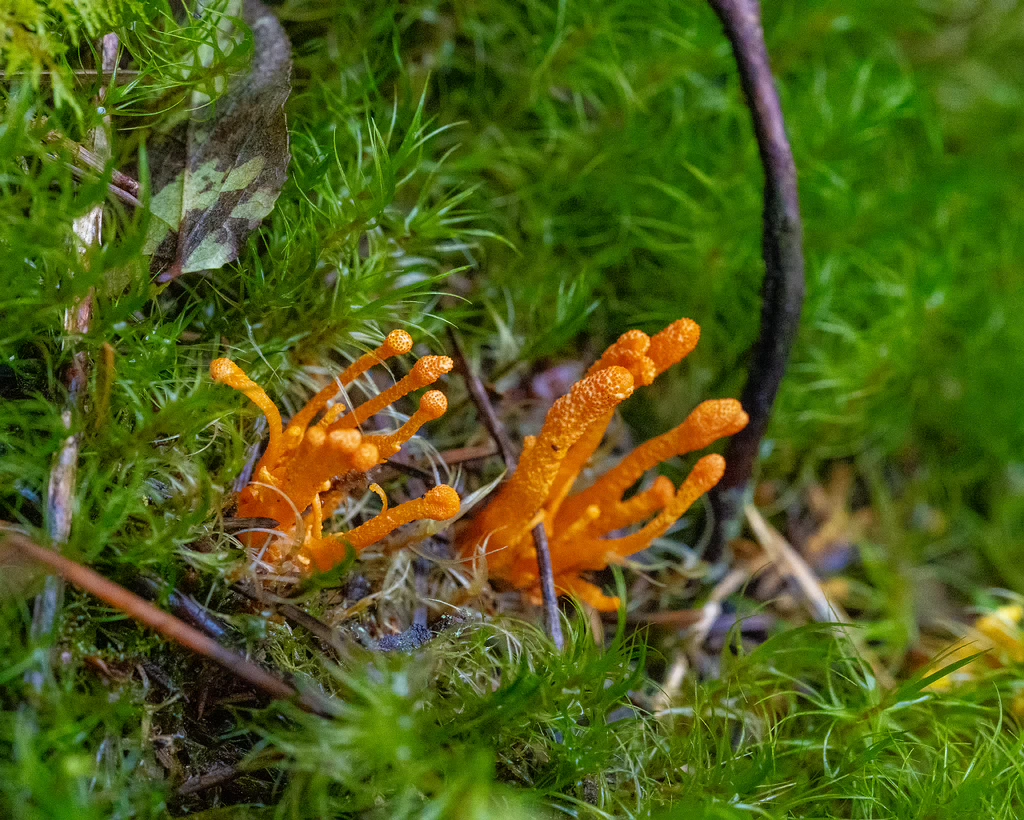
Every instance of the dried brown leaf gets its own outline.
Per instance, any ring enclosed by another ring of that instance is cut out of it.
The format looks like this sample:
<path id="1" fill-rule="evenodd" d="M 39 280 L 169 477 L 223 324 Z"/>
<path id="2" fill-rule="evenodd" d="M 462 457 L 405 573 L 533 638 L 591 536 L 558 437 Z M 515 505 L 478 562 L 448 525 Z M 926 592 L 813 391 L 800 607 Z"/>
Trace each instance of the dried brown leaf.
<path id="1" fill-rule="evenodd" d="M 271 11 L 258 0 L 231 0 L 222 21 L 221 36 L 228 46 L 242 37 L 239 19 L 253 31 L 253 60 L 247 73 L 230 78 L 225 92 L 214 101 L 200 91 L 193 93 L 191 118 L 150 146 L 153 196 L 150 205 L 152 217 L 144 251 L 152 255 L 151 267 L 165 283 L 185 273 L 216 269 L 236 259 L 246 238 L 272 210 L 283 186 L 290 157 L 284 105 L 290 92 L 291 45 L 283 28 Z"/>

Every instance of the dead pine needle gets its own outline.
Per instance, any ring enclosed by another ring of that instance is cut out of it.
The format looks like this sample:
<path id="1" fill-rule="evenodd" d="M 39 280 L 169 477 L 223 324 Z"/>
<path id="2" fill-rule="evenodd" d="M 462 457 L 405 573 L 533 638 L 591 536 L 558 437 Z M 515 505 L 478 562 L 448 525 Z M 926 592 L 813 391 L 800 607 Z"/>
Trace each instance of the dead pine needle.
<path id="1" fill-rule="evenodd" d="M 217 663 L 234 675 L 276 699 L 294 699 L 298 693 L 295 688 L 278 677 L 227 648 L 198 630 L 89 568 L 48 549 L 39 546 L 23 535 L 6 531 L 3 535 L 5 543 L 19 551 L 23 555 L 49 568 L 63 580 L 91 594 L 168 639 Z M 304 710 L 327 717 L 331 715 L 325 700 L 310 693 L 301 693 L 297 702 Z"/>
<path id="2" fill-rule="evenodd" d="M 854 623 L 839 603 L 829 600 L 811 568 L 802 557 L 776 529 L 770 525 L 753 505 L 745 505 L 744 512 L 755 537 L 771 562 L 780 573 L 794 582 L 806 604 L 810 614 L 817 622 L 847 625 Z M 887 690 L 895 686 L 894 679 L 875 654 L 856 633 L 851 631 L 849 637 L 854 646 L 871 667 L 879 683 Z"/>

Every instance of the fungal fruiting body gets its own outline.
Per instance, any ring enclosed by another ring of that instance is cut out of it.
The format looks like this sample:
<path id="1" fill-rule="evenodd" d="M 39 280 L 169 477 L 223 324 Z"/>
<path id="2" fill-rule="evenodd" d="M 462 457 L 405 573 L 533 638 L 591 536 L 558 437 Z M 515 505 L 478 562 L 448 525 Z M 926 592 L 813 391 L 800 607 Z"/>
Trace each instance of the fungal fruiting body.
<path id="1" fill-rule="evenodd" d="M 355 473 L 363 474 L 392 457 L 427 422 L 441 417 L 447 409 L 447 400 L 442 392 L 432 389 L 421 396 L 418 410 L 394 433 L 365 435 L 359 428 L 367 419 L 415 390 L 431 385 L 454 367 L 451 359 L 445 356 L 420 357 L 409 374 L 388 389 L 356 407 L 347 408 L 343 401 L 331 404 L 345 388 L 374 366 L 411 350 L 414 341 L 404 330 L 391 331 L 382 345 L 361 357 L 314 397 L 284 426 L 280 412 L 265 392 L 230 359 L 222 358 L 211 362 L 211 378 L 243 393 L 264 413 L 269 427 L 269 442 L 250 483 L 238 496 L 238 517 L 276 520 L 278 536 L 270 545 L 272 560 L 297 551 L 296 559 L 304 567 L 324 572 L 344 559 L 348 545 L 357 550 L 370 546 L 402 525 L 424 519 L 443 521 L 456 516 L 459 510 L 459 497 L 453 488 L 443 485 L 430 490 L 425 496 L 385 510 L 375 518 L 341 535 L 324 535 L 323 521 L 343 499 L 346 491 L 335 488 L 335 479 Z M 246 540 L 252 547 L 266 543 L 267 536 L 253 533 Z"/>
<path id="2" fill-rule="evenodd" d="M 617 609 L 620 602 L 581 577 L 582 572 L 602 569 L 645 549 L 671 527 L 701 495 L 715 486 L 724 474 L 725 460 L 714 454 L 701 457 L 678 490 L 667 477 L 658 477 L 649 488 L 625 500 L 624 495 L 652 469 L 669 458 L 694 452 L 744 428 L 749 417 L 734 399 L 704 401 L 678 427 L 643 444 L 586 489 L 570 495 L 575 482 L 599 446 L 619 404 L 638 387 L 645 386 L 695 349 L 701 331 L 695 322 L 682 318 L 652 337 L 638 330 L 628 331 L 615 342 L 568 393 L 554 402 L 537 437 L 527 438 L 518 468 L 459 537 L 459 547 L 467 559 L 485 549 L 489 575 L 539 597 L 538 573 L 532 528 L 543 523 L 548 537 L 556 587 L 562 594 L 573 594 L 603 612 Z M 647 521 L 638 531 L 616 538 L 609 534 Z"/>

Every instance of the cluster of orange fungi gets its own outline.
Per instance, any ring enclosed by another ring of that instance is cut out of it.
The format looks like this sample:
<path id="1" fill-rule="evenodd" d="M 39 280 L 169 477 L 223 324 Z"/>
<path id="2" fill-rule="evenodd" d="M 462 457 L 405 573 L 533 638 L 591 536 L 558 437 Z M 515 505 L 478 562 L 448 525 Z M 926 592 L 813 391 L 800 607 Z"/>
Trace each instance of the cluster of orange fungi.
<path id="1" fill-rule="evenodd" d="M 451 359 L 444 356 L 426 356 L 418 360 L 410 373 L 388 389 L 357 407 L 347 408 L 344 402 L 332 403 L 347 386 L 373 366 L 412 350 L 413 340 L 406 331 L 396 330 L 375 350 L 362 356 L 312 399 L 284 426 L 278 409 L 263 390 L 229 359 L 216 359 L 210 366 L 211 378 L 243 393 L 265 414 L 271 434 L 267 448 L 255 469 L 253 481 L 238 496 L 238 517 L 276 520 L 280 535 L 270 543 L 270 560 L 277 560 L 292 553 L 300 565 L 323 573 L 345 559 L 349 545 L 358 551 L 376 543 L 401 526 L 419 520 L 445 521 L 459 514 L 460 498 L 454 489 L 443 484 L 428 491 L 424 497 L 382 510 L 379 515 L 347 532 L 336 535 L 323 534 L 323 516 L 331 515 L 347 494 L 343 484 L 335 484 L 335 479 L 354 473 L 365 473 L 390 458 L 427 422 L 438 418 L 447 411 L 447 399 L 440 391 L 430 390 L 421 397 L 419 408 L 401 428 L 390 434 L 364 435 L 358 428 L 369 418 L 417 389 L 431 385 L 454 367 Z M 266 543 L 267 538 L 251 532 L 246 539 L 250 546 Z"/>
<path id="2" fill-rule="evenodd" d="M 743 428 L 749 419 L 737 401 L 729 399 L 702 402 L 680 426 L 643 444 L 587 488 L 570 495 L 573 485 L 599 446 L 619 404 L 689 354 L 698 343 L 699 325 L 683 318 L 652 337 L 635 329 L 624 334 L 568 393 L 553 403 L 539 436 L 526 438 L 519 466 L 482 511 L 457 535 L 457 550 L 469 560 L 485 551 L 489 576 L 539 597 L 539 579 L 532 529 L 542 523 L 549 539 L 556 586 L 560 594 L 573 594 L 601 611 L 615 610 L 620 603 L 581 577 L 582 573 L 605 568 L 649 547 L 703 494 L 721 480 L 725 461 L 718 455 L 703 456 L 677 490 L 665 476 L 626 500 L 625 494 L 651 470 L 669 458 L 697 451 Z M 283 426 L 280 412 L 263 390 L 227 358 L 211 364 L 211 378 L 242 392 L 264 412 L 270 428 L 270 441 L 251 482 L 238 497 L 238 516 L 246 518 L 267 518 L 278 522 L 278 537 L 271 544 L 271 560 L 292 554 L 308 570 L 327 571 L 345 558 L 348 546 L 359 550 L 376 543 L 402 525 L 419 520 L 445 521 L 458 514 L 460 503 L 456 490 L 442 484 L 422 497 L 394 507 L 346 533 L 325 536 L 322 521 L 343 501 L 345 490 L 335 479 L 354 472 L 365 473 L 388 459 L 428 421 L 441 417 L 448 405 L 443 393 L 432 389 L 422 396 L 418 411 L 394 434 L 363 435 L 358 427 L 370 417 L 411 392 L 430 385 L 453 368 L 452 360 L 443 356 L 425 356 L 394 386 L 352 410 L 335 401 L 342 389 L 379 362 L 410 352 L 413 340 L 404 331 L 393 331 L 381 346 L 356 361 Z M 618 537 L 607 536 L 646 521 L 638 531 Z"/>
<path id="3" fill-rule="evenodd" d="M 549 411 L 539 436 L 527 438 L 518 468 L 459 538 L 461 553 L 468 557 L 485 545 L 489 575 L 540 597 L 533 528 L 542 523 L 548 538 L 556 587 L 561 594 L 572 594 L 603 612 L 617 609 L 620 602 L 581 577 L 581 573 L 605 568 L 649 547 L 703 494 L 718 484 L 726 464 L 720 455 L 701 457 L 678 490 L 664 477 L 657 478 L 650 488 L 625 499 L 623 495 L 649 471 L 667 459 L 699 450 L 742 429 L 749 420 L 738 401 L 730 399 L 705 401 L 678 427 L 641 445 L 587 488 L 570 496 L 574 484 L 600 444 L 617 407 L 638 386 L 645 386 L 692 351 L 699 340 L 699 325 L 683 318 L 652 337 L 638 330 L 626 332 Z M 609 538 L 609 534 L 651 519 L 633 534 Z"/>

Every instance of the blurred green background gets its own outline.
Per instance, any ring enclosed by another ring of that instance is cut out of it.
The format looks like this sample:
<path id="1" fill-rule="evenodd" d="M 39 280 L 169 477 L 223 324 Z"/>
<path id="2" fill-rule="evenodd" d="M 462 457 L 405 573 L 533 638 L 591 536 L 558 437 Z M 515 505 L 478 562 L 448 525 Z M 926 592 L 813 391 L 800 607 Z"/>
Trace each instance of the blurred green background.
<path id="1" fill-rule="evenodd" d="M 844 2 L 765 2 L 764 24 L 799 172 L 806 245 L 808 294 L 799 341 L 766 446 L 763 475 L 799 480 L 829 459 L 852 458 L 887 516 L 886 566 L 923 565 L 967 594 L 979 580 L 1024 589 L 1024 321 L 1024 60 L 1024 8 L 1008 2 Z M 480 312 L 468 322 L 503 330 L 496 360 L 565 354 L 567 342 L 578 340 L 587 354 L 627 327 L 653 330 L 684 314 L 703 324 L 705 340 L 666 395 L 633 411 L 634 422 L 664 428 L 700 397 L 738 393 L 757 326 L 762 173 L 729 48 L 712 11 L 700 2 L 525 2 L 406 3 L 326 12 L 309 2 L 284 5 L 313 81 L 363 89 L 402 111 L 424 94 L 435 125 L 452 126 L 433 141 L 436 153 L 452 150 L 437 172 L 447 186 L 475 189 L 469 202 L 508 244 L 488 240 L 465 252 Z M 304 40 L 303 15 L 315 16 Z"/>
<path id="2" fill-rule="evenodd" d="M 729 47 L 705 2 L 615 0 L 403 2 L 288 0 L 274 5 L 294 43 L 290 178 L 276 207 L 235 265 L 158 290 L 139 251 L 145 222 L 95 181 L 78 182 L 45 138 L 51 129 L 82 142 L 100 121 L 95 86 L 74 77 L 98 36 L 115 28 L 140 74 L 107 98 L 118 130 L 112 165 L 132 169 L 148 130 L 186 108 L 193 86 L 239 67 L 243 49 L 195 76 L 193 52 L 214 35 L 210 21 L 176 20 L 168 3 L 20 3 L 1 21 L 3 70 L 32 76 L 7 86 L 0 135 L 1 518 L 44 530 L 49 472 L 66 436 L 62 374 L 76 345 L 96 362 L 85 409 L 72 420 L 83 441 L 68 552 L 121 582 L 145 573 L 202 588 L 202 598 L 244 627 L 246 647 L 345 694 L 348 722 L 257 712 L 210 730 L 175 693 L 160 705 L 141 682 L 103 678 L 83 659 L 156 660 L 191 687 L 194 662 L 85 596 L 70 593 L 55 645 L 69 649 L 51 669 L 48 641 L 30 638 L 27 598 L 0 598 L 0 792 L 13 817 L 160 816 L 173 783 L 153 756 L 154 738 L 187 739 L 194 768 L 251 751 L 255 729 L 291 776 L 292 815 L 340 813 L 354 794 L 392 817 L 434 794 L 433 815 L 490 816 L 491 784 L 517 783 L 533 797 L 580 808 L 592 777 L 609 775 L 607 805 L 619 815 L 683 797 L 709 817 L 745 816 L 734 804 L 745 795 L 783 813 L 834 796 L 836 817 L 887 809 L 896 817 L 1015 816 L 1021 751 L 1002 709 L 1021 691 L 1018 670 L 952 704 L 928 700 L 919 675 L 886 694 L 829 634 L 784 631 L 748 657 L 724 655 L 722 678 L 683 688 L 678 722 L 603 720 L 648 670 L 642 640 L 597 651 L 585 626 L 573 630 L 573 656 L 555 656 L 539 632 L 521 624 L 440 640 L 429 664 L 414 656 L 337 681 L 314 639 L 239 608 L 225 590 L 237 552 L 219 532 L 234 481 L 259 434 L 252 407 L 207 380 L 212 357 L 233 355 L 290 413 L 318 376 L 395 324 L 420 324 L 425 349 L 444 350 L 444 321 L 459 325 L 482 372 L 524 377 L 561 360 L 587 361 L 626 327 L 654 330 L 683 315 L 700 322 L 705 339 L 688 362 L 626 408 L 638 439 L 674 424 L 701 398 L 739 394 L 759 314 L 762 173 Z M 1009 0 L 781 1 L 765 3 L 765 28 L 800 175 L 809 288 L 802 329 L 765 448 L 760 474 L 775 494 L 766 509 L 780 525 L 837 461 L 853 468 L 852 503 L 874 515 L 844 580 L 866 643 L 901 677 L 914 672 L 907 655 L 928 619 L 963 618 L 998 585 L 1024 593 L 1024 50 L 1024 7 Z M 457 447 L 480 428 L 467 404 L 428 429 L 432 445 Z M 72 221 L 105 201 L 109 243 L 80 254 Z M 63 312 L 95 287 L 97 309 L 87 336 L 69 340 Z M 256 782 L 252 802 L 278 800 L 276 773 Z M 40 692 L 26 684 L 24 671 L 41 667 L 53 673 Z M 780 692 L 791 701 L 783 721 L 769 714 Z M 374 743 L 396 725 L 412 740 Z M 751 747 L 736 742 L 737 725 L 757 739 Z M 502 639 L 522 648 L 501 656 Z"/>

